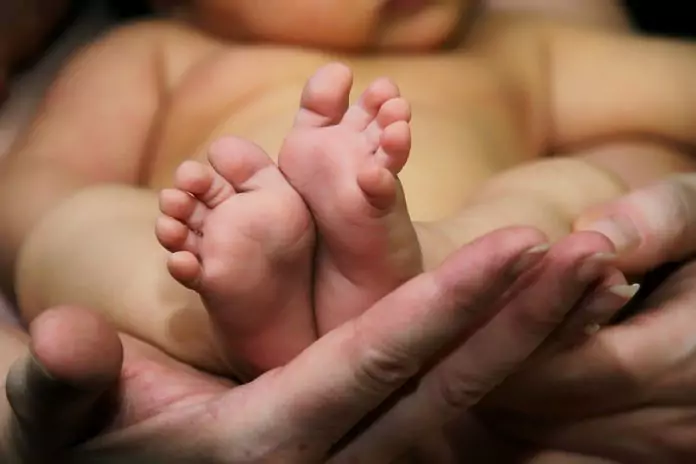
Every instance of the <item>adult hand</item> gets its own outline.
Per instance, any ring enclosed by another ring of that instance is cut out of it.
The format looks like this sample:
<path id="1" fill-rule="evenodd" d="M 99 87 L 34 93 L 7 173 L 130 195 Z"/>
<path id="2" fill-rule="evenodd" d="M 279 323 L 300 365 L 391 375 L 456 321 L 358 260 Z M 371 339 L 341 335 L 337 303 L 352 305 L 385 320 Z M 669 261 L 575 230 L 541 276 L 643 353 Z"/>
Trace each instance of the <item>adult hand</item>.
<path id="1" fill-rule="evenodd" d="M 269 372 L 252 383 L 238 387 L 227 381 L 200 373 L 131 338 L 118 336 L 108 325 L 94 315 L 75 308 L 62 308 L 44 313 L 32 326 L 31 354 L 16 363 L 7 377 L 7 393 L 13 411 L 6 434 L 6 452 L 19 462 L 55 462 L 60 456 L 76 462 L 214 462 L 253 462 L 269 460 L 306 463 L 325 460 L 334 444 L 354 425 L 420 369 L 441 347 L 475 328 L 495 300 L 523 271 L 524 261 L 539 259 L 537 254 L 523 255 L 524 251 L 540 243 L 544 238 L 534 231 L 509 231 L 493 235 L 463 250 L 436 271 L 418 277 L 382 300 L 358 319 L 325 336 L 286 367 Z"/>
<path id="2" fill-rule="evenodd" d="M 620 256 L 619 265 L 626 270 L 642 272 L 662 264 L 667 261 L 676 261 L 685 259 L 696 251 L 696 174 L 680 174 L 667 180 L 636 191 L 612 203 L 594 209 L 577 221 L 576 230 L 595 230 L 609 237 L 615 245 Z"/>
<path id="3" fill-rule="evenodd" d="M 696 461 L 696 315 L 696 261 L 688 261 L 664 279 L 656 290 L 637 302 L 635 315 L 619 325 L 605 327 L 590 340 L 570 351 L 563 352 L 513 378 L 490 398 L 486 417 L 513 434 L 548 446 L 605 456 L 621 462 L 644 463 L 679 463 Z M 612 238 L 621 254 L 620 261 L 625 267 L 636 270 L 649 269 L 663 262 L 688 259 L 696 249 L 696 174 L 685 174 L 635 192 L 584 217 L 578 224 L 579 228 L 598 230 Z"/>
<path id="4" fill-rule="evenodd" d="M 311 463 L 360 457 L 361 462 L 385 462 L 404 450 L 403 442 L 394 448 L 389 425 L 421 413 L 424 407 L 436 407 L 443 421 L 455 412 L 461 413 L 513 370 L 563 320 L 568 308 L 556 305 L 528 305 L 550 272 L 559 275 L 566 295 L 580 293 L 605 271 L 606 263 L 592 254 L 609 250 L 606 240 L 553 253 L 543 272 L 525 272 L 544 256 L 541 234 L 525 228 L 494 233 L 460 250 L 437 270 L 420 275 L 383 299 L 361 316 L 323 337 L 288 365 L 243 386 L 200 373 L 129 337 L 118 337 L 110 327 L 90 313 L 72 307 L 45 312 L 32 326 L 32 354 L 17 362 L 8 376 L 7 389 L 13 412 L 9 417 L 5 454 L 10 462 L 55 462 L 64 457 L 72 462 L 264 462 Z M 439 366 L 422 388 L 402 390 L 396 405 L 375 420 L 359 423 L 446 347 L 466 339 L 463 347 L 440 359 Z M 353 441 L 343 438 L 353 430 L 362 430 Z M 508 336 L 507 343 L 499 344 L 501 336 Z"/>
<path id="5" fill-rule="evenodd" d="M 471 335 L 441 354 L 437 362 L 401 395 L 394 396 L 363 425 L 362 433 L 352 437 L 352 441 L 345 446 L 338 462 L 363 462 L 367 456 L 377 462 L 386 462 L 407 443 L 423 444 L 420 452 L 423 462 L 519 462 L 532 462 L 512 444 L 490 434 L 468 414 L 472 406 L 520 367 L 547 341 L 575 340 L 595 318 L 606 316 L 596 309 L 597 301 L 608 303 L 601 305 L 602 310 L 613 313 L 626 302 L 612 293 L 614 286 L 626 284 L 622 276 L 612 273 L 608 262 L 598 258 L 614 250 L 606 238 L 597 234 L 574 234 L 556 244 L 530 274 L 508 290 L 503 309 Z"/>

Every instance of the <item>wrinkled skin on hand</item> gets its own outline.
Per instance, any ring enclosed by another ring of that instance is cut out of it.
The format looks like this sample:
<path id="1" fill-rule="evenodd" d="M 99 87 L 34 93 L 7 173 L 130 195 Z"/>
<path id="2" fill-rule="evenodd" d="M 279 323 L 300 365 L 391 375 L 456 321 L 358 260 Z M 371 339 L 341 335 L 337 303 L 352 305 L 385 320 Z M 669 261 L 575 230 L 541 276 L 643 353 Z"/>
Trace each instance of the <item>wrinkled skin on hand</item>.
<path id="1" fill-rule="evenodd" d="M 639 190 L 590 214 L 579 222 L 579 227 L 600 230 L 612 238 L 621 253 L 621 261 L 631 268 L 649 267 L 667 261 L 682 262 L 661 267 L 654 275 L 659 280 L 646 283 L 642 297 L 636 301 L 627 319 L 616 325 L 605 327 L 584 344 L 540 360 L 518 375 L 513 377 L 487 400 L 479 415 L 496 429 L 538 445 L 607 457 L 621 462 L 642 463 L 683 463 L 696 461 L 696 294 L 696 262 L 693 258 L 696 242 L 696 174 L 685 174 Z"/>
<path id="2" fill-rule="evenodd" d="M 532 229 L 518 228 L 495 232 L 459 250 L 439 268 L 415 277 L 358 317 L 322 337 L 290 363 L 241 386 L 195 370 L 130 337 L 120 336 L 104 321 L 84 309 L 67 307 L 46 311 L 31 326 L 31 355 L 23 354 L 27 339 L 18 334 L 13 347 L 20 357 L 7 376 L 8 404 L 0 401 L 0 415 L 5 425 L 0 449 L 9 462 L 44 462 L 65 457 L 71 462 L 225 463 L 254 462 L 312 463 L 317 462 L 391 462 L 403 456 L 431 463 L 462 462 L 456 456 L 474 456 L 481 442 L 466 450 L 456 437 L 434 436 L 433 446 L 423 439 L 426 431 L 440 431 L 452 418 L 467 417 L 471 407 L 514 371 L 558 328 L 572 319 L 570 299 L 580 305 L 592 282 L 602 278 L 614 267 L 597 257 L 611 251 L 611 244 L 599 234 L 576 234 L 550 248 L 537 247 L 545 241 L 543 235 Z M 422 455 L 408 451 L 416 443 L 425 447 Z M 555 291 L 539 305 L 540 295 L 548 292 L 550 284 Z M 13 334 L 0 340 L 12 343 Z"/>

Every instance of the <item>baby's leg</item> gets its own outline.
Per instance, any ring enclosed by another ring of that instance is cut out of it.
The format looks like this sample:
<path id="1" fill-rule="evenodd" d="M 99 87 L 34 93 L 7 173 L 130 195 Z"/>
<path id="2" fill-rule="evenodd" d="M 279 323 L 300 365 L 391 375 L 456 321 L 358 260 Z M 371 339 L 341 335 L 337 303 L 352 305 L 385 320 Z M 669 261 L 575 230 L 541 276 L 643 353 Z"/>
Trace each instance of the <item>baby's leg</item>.
<path id="1" fill-rule="evenodd" d="M 623 185 L 612 175 L 580 159 L 568 158 L 542 160 L 514 168 L 494 177 L 484 185 L 474 198 L 457 214 L 441 221 L 416 224 L 425 266 L 432 269 L 459 247 L 489 232 L 503 227 L 516 226 L 531 226 L 544 232 L 552 242 L 561 240 L 571 232 L 574 218 L 588 207 L 618 197 L 626 191 Z M 595 282 L 579 303 L 570 299 L 568 303 L 579 308 L 569 325 L 576 328 L 585 326 L 589 334 L 614 317 L 616 313 L 638 290 L 638 286 L 628 285 L 622 274 L 615 273 Z M 548 282 L 547 292 L 558 292 L 553 282 Z"/>
<path id="2" fill-rule="evenodd" d="M 348 100 L 352 79 L 351 70 L 339 64 L 330 64 L 319 70 L 309 81 L 303 92 L 300 111 L 279 155 L 279 166 L 291 184 L 305 200 L 316 221 L 318 236 L 315 277 L 315 305 L 319 330 L 322 334 L 358 314 L 396 287 L 422 270 L 421 257 L 416 236 L 407 211 L 402 190 L 396 175 L 406 162 L 410 148 L 410 107 L 393 83 L 385 79 L 375 81 L 349 109 Z"/>
<path id="3" fill-rule="evenodd" d="M 226 366 L 215 344 L 206 313 L 197 295 L 173 280 L 166 270 L 167 253 L 157 241 L 152 229 L 159 215 L 157 192 L 125 185 L 104 185 L 81 189 L 44 216 L 24 242 L 18 259 L 16 288 L 23 317 L 30 322 L 46 308 L 66 304 L 73 304 L 101 312 L 120 330 L 158 346 L 173 356 L 205 368 L 220 371 Z"/>
<path id="4" fill-rule="evenodd" d="M 158 346 L 174 356 L 203 368 L 220 371 L 226 367 L 218 353 L 205 310 L 197 294 L 183 287 L 168 274 L 166 267 L 167 253 L 155 239 L 153 227 L 159 214 L 157 192 L 141 187 L 146 179 L 147 156 L 156 140 L 157 121 L 168 93 L 160 85 L 175 85 L 198 58 L 209 55 L 211 49 L 206 39 L 177 27 L 160 24 L 141 24 L 121 29 L 90 46 L 67 67 L 50 92 L 28 134 L 8 158 L 1 160 L 0 181 L 0 266 L 6 286 L 16 277 L 18 298 L 24 319 L 29 322 L 47 307 L 72 303 L 102 312 L 120 329 Z M 176 75 L 167 75 L 168 66 L 160 58 L 177 55 Z"/>
<path id="5" fill-rule="evenodd" d="M 456 248 L 493 229 L 513 225 L 525 225 L 537 227 L 544 232 L 554 241 L 571 232 L 578 221 L 597 208 L 628 193 L 632 189 L 619 176 L 594 161 L 594 157 L 608 150 L 654 158 L 653 177 L 649 179 L 646 171 L 646 181 L 655 182 L 666 176 L 681 172 L 680 165 L 663 162 L 678 154 L 663 147 L 625 144 L 609 146 L 570 154 L 566 157 L 551 158 L 528 163 L 506 171 L 491 178 L 458 214 L 444 220 L 432 223 L 417 223 L 417 227 L 426 269 L 436 265 Z M 623 268 L 624 272 L 639 274 L 645 272 L 645 268 L 634 266 Z"/>
<path id="6" fill-rule="evenodd" d="M 614 176 L 580 159 L 570 158 L 540 160 L 524 164 L 501 173 L 488 180 L 457 214 L 439 221 L 416 224 L 426 269 L 436 266 L 454 250 L 476 238 L 498 228 L 514 225 L 526 225 L 539 228 L 554 242 L 571 232 L 574 219 L 587 208 L 620 196 L 627 189 Z"/>
<path id="7" fill-rule="evenodd" d="M 172 276 L 184 285 L 199 293 L 219 333 L 219 342 L 236 374 L 249 378 L 290 361 L 316 339 L 312 301 L 312 262 L 314 247 L 314 224 L 302 199 L 289 184 L 269 157 L 258 146 L 240 139 L 231 138 L 218 141 L 210 148 L 209 159 L 211 166 L 192 161 L 182 164 L 176 174 L 175 189 L 162 190 L 159 203 L 164 214 L 157 223 L 156 231 L 161 244 L 174 253 L 170 258 L 168 266 Z"/>
<path id="8" fill-rule="evenodd" d="M 147 38 L 143 36 L 139 48 L 135 48 L 129 33 L 122 31 L 112 35 L 109 39 L 98 42 L 81 54 L 62 71 L 28 130 L 17 142 L 8 155 L 0 159 L 0 280 L 5 290 L 11 290 L 16 255 L 25 237 L 44 214 L 82 188 L 100 183 L 123 184 L 135 184 L 138 179 L 144 146 L 158 105 L 158 94 L 149 77 L 152 62 Z"/>

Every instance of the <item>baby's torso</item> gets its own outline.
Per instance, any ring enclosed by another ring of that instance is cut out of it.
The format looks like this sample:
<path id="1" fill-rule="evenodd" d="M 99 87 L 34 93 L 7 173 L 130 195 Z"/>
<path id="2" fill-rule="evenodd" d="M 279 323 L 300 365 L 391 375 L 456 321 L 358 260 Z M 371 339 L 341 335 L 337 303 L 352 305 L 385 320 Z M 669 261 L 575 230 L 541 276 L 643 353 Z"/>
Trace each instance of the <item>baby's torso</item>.
<path id="1" fill-rule="evenodd" d="M 239 47 L 213 55 L 188 73 L 174 91 L 161 121 L 156 152 L 150 172 L 150 185 L 159 188 L 169 184 L 176 166 L 185 158 L 204 158 L 207 145 L 221 135 L 234 135 L 252 140 L 266 150 L 274 160 L 291 125 L 305 80 L 320 66 L 334 60 L 343 61 L 353 69 L 355 77 L 353 99 L 374 79 L 385 76 L 394 80 L 412 106 L 413 147 L 408 164 L 400 175 L 414 219 L 434 219 L 450 213 L 461 207 L 471 192 L 490 176 L 538 153 L 534 116 L 529 113 L 530 103 L 523 90 L 515 87 L 485 62 L 461 51 L 419 56 L 389 57 L 344 57 L 290 48 Z"/>

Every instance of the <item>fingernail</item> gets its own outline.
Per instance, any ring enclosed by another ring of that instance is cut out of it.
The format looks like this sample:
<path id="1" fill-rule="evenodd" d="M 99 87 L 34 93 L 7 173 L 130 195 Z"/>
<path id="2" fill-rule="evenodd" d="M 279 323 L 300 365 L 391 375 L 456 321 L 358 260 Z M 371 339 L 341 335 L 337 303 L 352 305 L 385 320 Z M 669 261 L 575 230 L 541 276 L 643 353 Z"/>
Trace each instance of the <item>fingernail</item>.
<path id="1" fill-rule="evenodd" d="M 605 266 L 616 259 L 616 254 L 601 252 L 592 255 L 586 258 L 580 265 L 577 271 L 577 278 L 582 281 L 589 280 L 596 278 L 601 268 Z"/>
<path id="2" fill-rule="evenodd" d="M 609 287 L 608 290 L 611 293 L 628 301 L 632 299 L 636 295 L 640 289 L 640 284 L 636 283 L 628 285 L 617 285 Z"/>
<path id="3" fill-rule="evenodd" d="M 550 244 L 540 244 L 529 249 L 522 253 L 513 267 L 512 272 L 516 274 L 519 274 L 525 271 L 540 261 L 550 248 Z"/>
<path id="4" fill-rule="evenodd" d="M 632 221 L 624 216 L 613 215 L 599 220 L 592 223 L 587 226 L 582 228 L 582 230 L 594 231 L 603 234 L 613 242 L 617 252 L 624 252 L 632 250 L 638 247 L 641 241 L 640 234 Z"/>
<path id="5" fill-rule="evenodd" d="M 604 315 L 603 320 L 610 320 L 612 316 L 623 307 L 636 295 L 640 288 L 640 284 L 623 284 L 609 287 L 599 292 L 587 302 L 585 307 L 581 310 L 589 314 L 598 315 Z M 591 335 L 597 332 L 600 327 L 598 323 L 594 322 L 586 325 L 584 329 L 585 335 Z"/>
<path id="6" fill-rule="evenodd" d="M 607 308 L 614 308 L 619 309 L 618 306 L 622 306 L 629 302 L 637 293 L 640 288 L 639 284 L 624 284 L 620 285 L 615 285 L 601 290 L 588 300 L 583 310 L 593 314 L 606 312 Z"/>

